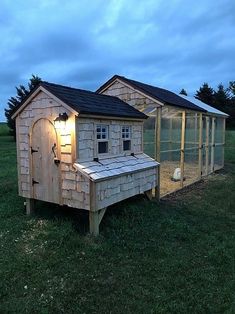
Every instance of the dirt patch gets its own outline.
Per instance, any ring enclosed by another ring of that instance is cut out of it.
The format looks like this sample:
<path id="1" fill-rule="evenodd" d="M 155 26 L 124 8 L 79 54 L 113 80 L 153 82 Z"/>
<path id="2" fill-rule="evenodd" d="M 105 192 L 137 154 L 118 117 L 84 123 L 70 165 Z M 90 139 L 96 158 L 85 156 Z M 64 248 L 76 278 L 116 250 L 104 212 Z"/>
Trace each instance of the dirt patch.
<path id="1" fill-rule="evenodd" d="M 180 167 L 179 162 L 175 161 L 163 161 L 165 162 L 161 162 L 160 183 L 161 181 L 161 194 L 160 192 L 161 197 L 163 197 L 168 194 L 171 193 L 175 192 L 182 189 L 179 181 L 176 182 L 172 180 L 173 174 L 175 169 Z M 184 183 L 183 181 L 184 186 L 183 189 L 188 186 L 192 185 L 200 180 L 198 170 L 198 163 L 189 163 L 185 162 L 184 167 Z M 205 182 L 209 176 L 210 176 L 210 180 L 214 179 L 217 180 L 224 180 L 224 176 L 226 175 L 221 172 L 221 170 L 217 170 L 216 172 L 206 177 L 202 177 Z M 205 167 L 201 170 L 205 173 Z M 218 176 L 218 172 L 219 171 L 219 174 Z"/>
<path id="2" fill-rule="evenodd" d="M 223 169 L 222 169 L 205 177 L 204 177 L 199 181 L 197 181 L 190 185 L 186 186 L 181 189 L 177 191 L 167 195 L 161 198 L 161 201 L 167 201 L 174 202 L 182 200 L 184 200 L 187 198 L 191 197 L 192 193 L 194 197 L 198 199 L 202 198 L 202 195 L 204 195 L 205 188 L 207 187 L 209 182 L 214 181 L 223 181 L 227 180 L 229 175 L 227 171 Z"/>

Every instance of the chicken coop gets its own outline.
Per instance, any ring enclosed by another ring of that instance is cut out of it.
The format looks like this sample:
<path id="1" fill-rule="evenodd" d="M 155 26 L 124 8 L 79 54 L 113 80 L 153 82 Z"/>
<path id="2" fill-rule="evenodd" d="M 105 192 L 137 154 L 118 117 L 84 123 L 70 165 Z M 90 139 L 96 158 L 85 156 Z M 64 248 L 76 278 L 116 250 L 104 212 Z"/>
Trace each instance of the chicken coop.
<path id="1" fill-rule="evenodd" d="M 19 195 L 26 198 L 26 209 L 28 214 L 33 211 L 35 200 L 40 200 L 81 209 L 89 211 L 89 220 L 90 232 L 96 236 L 99 232 L 99 225 L 107 207 L 115 203 L 138 194 L 144 193 L 151 199 L 153 188 L 158 189 L 159 164 L 152 158 L 143 153 L 143 126 L 147 116 L 118 98 L 102 95 L 88 91 L 68 87 L 42 81 L 28 96 L 12 115 L 16 122 L 18 181 Z"/>
<path id="2" fill-rule="evenodd" d="M 227 115 L 220 111 L 192 97 L 180 96 L 168 90 L 149 85 L 136 81 L 128 79 L 122 76 L 115 75 L 97 90 L 98 93 L 118 97 L 140 111 L 144 113 L 149 117 L 144 123 L 144 152 L 156 159 L 160 164 L 160 193 L 161 197 L 178 190 L 195 182 L 219 169 L 223 168 L 224 162 L 225 126 Z"/>

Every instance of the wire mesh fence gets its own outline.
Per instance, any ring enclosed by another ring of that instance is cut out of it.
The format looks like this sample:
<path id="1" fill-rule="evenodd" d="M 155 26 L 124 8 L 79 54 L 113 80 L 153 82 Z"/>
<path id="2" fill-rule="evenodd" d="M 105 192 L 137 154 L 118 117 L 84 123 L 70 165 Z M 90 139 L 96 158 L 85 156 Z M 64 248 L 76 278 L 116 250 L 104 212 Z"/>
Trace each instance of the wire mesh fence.
<path id="1" fill-rule="evenodd" d="M 210 173 L 223 167 L 224 151 L 224 118 L 203 115 L 198 112 L 187 112 L 183 115 L 183 110 L 178 110 L 169 106 L 163 106 L 161 118 L 160 158 L 160 182 L 161 196 L 175 191 L 183 187 L 198 181 L 202 176 Z M 154 158 L 156 155 L 156 149 L 157 142 L 155 136 L 156 116 L 156 112 L 153 112 L 144 124 L 144 152 Z M 177 177 L 176 173 L 181 173 Z"/>

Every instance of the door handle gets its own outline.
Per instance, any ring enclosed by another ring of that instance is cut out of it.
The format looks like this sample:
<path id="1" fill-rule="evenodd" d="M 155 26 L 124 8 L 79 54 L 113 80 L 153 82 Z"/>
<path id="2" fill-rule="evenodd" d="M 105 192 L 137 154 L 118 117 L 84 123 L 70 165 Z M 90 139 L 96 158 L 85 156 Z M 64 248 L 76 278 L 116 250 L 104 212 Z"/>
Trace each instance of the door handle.
<path id="1" fill-rule="evenodd" d="M 34 180 L 33 178 L 32 181 L 32 185 L 37 184 L 39 184 L 39 182 Z"/>
<path id="2" fill-rule="evenodd" d="M 60 164 L 60 160 L 58 158 L 54 158 L 54 162 L 57 166 L 58 165 Z"/>
<path id="3" fill-rule="evenodd" d="M 52 147 L 52 151 L 54 155 L 55 158 L 57 158 L 55 150 L 56 150 L 56 143 L 54 143 L 54 145 Z"/>

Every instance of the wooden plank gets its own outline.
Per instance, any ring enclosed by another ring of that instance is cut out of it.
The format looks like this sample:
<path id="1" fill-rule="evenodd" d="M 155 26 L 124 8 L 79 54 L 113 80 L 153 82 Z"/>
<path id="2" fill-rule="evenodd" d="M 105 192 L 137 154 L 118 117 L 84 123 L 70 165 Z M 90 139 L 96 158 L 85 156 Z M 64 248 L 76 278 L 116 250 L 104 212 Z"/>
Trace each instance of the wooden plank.
<path id="1" fill-rule="evenodd" d="M 18 189 L 19 195 L 22 195 L 21 177 L 21 173 L 20 168 L 21 170 L 20 161 L 20 144 L 21 144 L 20 142 L 18 130 L 19 121 L 19 117 L 16 117 L 16 139 L 17 155 L 17 163 L 18 179 Z M 26 143 L 25 145 L 27 145 Z"/>
<path id="2" fill-rule="evenodd" d="M 90 181 L 90 202 L 89 221 L 89 229 L 91 234 L 95 236 L 99 235 L 99 214 L 97 209 L 96 211 L 96 187 L 94 182 L 92 181 Z"/>
<path id="3" fill-rule="evenodd" d="M 198 114 L 196 112 L 195 114 L 195 118 L 194 133 L 194 143 L 197 143 L 197 137 L 198 123 L 197 124 L 198 119 L 196 118 L 198 118 Z"/>
<path id="4" fill-rule="evenodd" d="M 99 211 L 99 224 L 100 224 L 102 220 L 107 209 L 107 207 L 103 208 Z"/>
<path id="5" fill-rule="evenodd" d="M 74 149 L 72 145 L 63 145 L 59 146 L 61 147 L 61 152 L 64 153 L 72 153 L 72 149 Z"/>
<path id="6" fill-rule="evenodd" d="M 50 202 L 57 203 L 61 204 L 61 190 L 60 165 L 54 163 L 55 154 L 58 159 L 59 157 L 59 147 L 57 139 L 57 134 L 53 124 L 47 119 L 42 118 L 38 120 L 34 125 L 32 131 L 32 140 L 31 144 L 32 148 L 36 150 L 31 156 L 32 162 L 32 178 L 36 182 L 33 187 L 34 198 Z M 53 153 L 52 148 L 55 148 Z"/>
<path id="7" fill-rule="evenodd" d="M 155 126 L 155 160 L 159 162 L 160 162 L 161 146 L 161 114 L 162 108 L 160 107 L 158 107 L 156 111 Z"/>
<path id="8" fill-rule="evenodd" d="M 90 211 L 96 211 L 96 196 L 97 198 L 96 191 L 96 185 L 94 181 L 89 181 L 90 197 Z"/>
<path id="9" fill-rule="evenodd" d="M 97 236 L 99 235 L 99 215 L 98 211 L 89 211 L 89 230 L 92 235 Z"/>
<path id="10" fill-rule="evenodd" d="M 29 215 L 33 214 L 34 212 L 35 207 L 35 203 L 34 199 L 30 198 L 26 198 L 26 214 Z"/>
<path id="11" fill-rule="evenodd" d="M 199 138 L 198 153 L 199 151 L 198 160 L 198 178 L 201 179 L 202 175 L 202 168 L 203 146 L 202 147 L 203 143 L 203 122 L 202 113 L 200 113 L 199 116 Z"/>
<path id="12" fill-rule="evenodd" d="M 226 120 L 224 117 L 223 122 L 223 131 L 222 129 L 223 135 L 222 140 L 223 144 L 222 155 L 222 169 L 224 166 L 224 154 L 225 142 L 225 138 L 226 124 Z"/>
<path id="13" fill-rule="evenodd" d="M 181 150 L 180 161 L 181 177 L 180 184 L 181 188 L 183 188 L 184 172 L 184 164 L 185 148 L 185 121 L 186 123 L 185 115 L 185 111 L 182 112 L 182 116 L 181 133 Z"/>
<path id="14" fill-rule="evenodd" d="M 205 170 L 205 174 L 208 175 L 209 171 L 209 119 L 210 119 L 207 115 L 206 120 L 206 143 L 205 147 L 206 153 L 206 161 Z"/>
<path id="15" fill-rule="evenodd" d="M 212 124 L 211 133 L 212 131 L 211 136 L 212 136 L 211 139 L 211 167 L 210 171 L 213 172 L 214 170 L 214 162 L 215 146 L 215 119 L 217 118 L 213 117 L 212 118 Z"/>
<path id="16" fill-rule="evenodd" d="M 145 191 L 144 193 L 148 199 L 148 200 L 152 200 L 152 189 Z"/>
<path id="17" fill-rule="evenodd" d="M 172 127 L 173 119 L 174 118 L 170 117 L 170 121 L 168 122 L 170 122 L 169 129 L 169 144 L 170 156 L 170 160 L 172 160 L 172 146 L 173 142 L 172 133 Z"/>
<path id="18" fill-rule="evenodd" d="M 157 160 L 160 164 L 161 156 L 161 127 L 162 111 L 162 107 L 158 107 L 156 111 L 155 130 L 155 160 Z M 158 183 L 154 190 L 155 199 L 156 197 L 159 201 L 160 195 L 160 188 L 161 190 L 160 181 L 160 169 L 161 165 L 157 165 L 159 166 L 156 168 Z"/>
<path id="19" fill-rule="evenodd" d="M 71 146 L 72 149 L 71 153 L 72 159 L 72 163 L 74 163 L 76 159 L 77 152 L 76 143 L 77 145 L 76 140 L 76 129 L 77 117 L 78 116 L 74 115 L 69 118 L 70 125 L 71 124 L 72 124 L 71 131 L 71 141 L 72 145 Z"/>
<path id="20" fill-rule="evenodd" d="M 141 127 L 141 152 L 145 151 L 144 150 L 144 122 L 143 120 Z"/>

